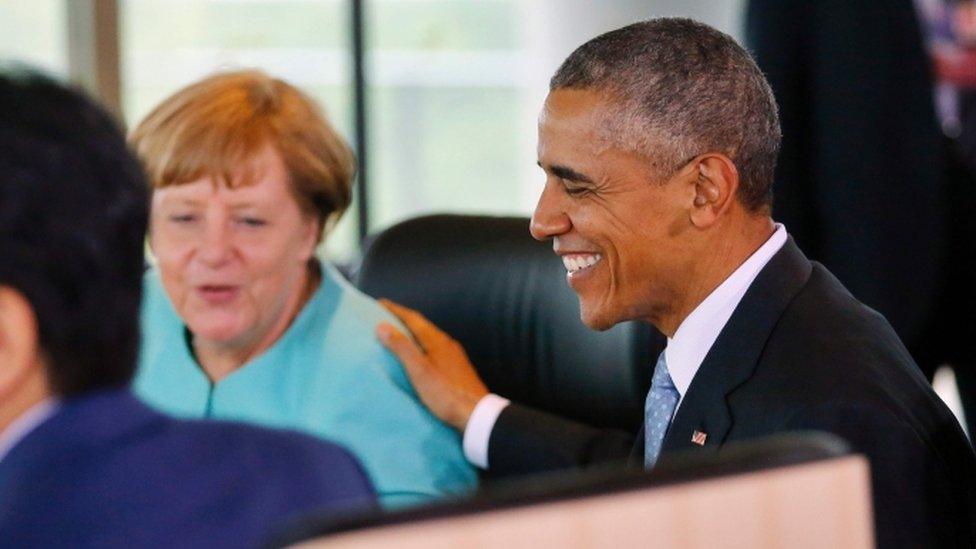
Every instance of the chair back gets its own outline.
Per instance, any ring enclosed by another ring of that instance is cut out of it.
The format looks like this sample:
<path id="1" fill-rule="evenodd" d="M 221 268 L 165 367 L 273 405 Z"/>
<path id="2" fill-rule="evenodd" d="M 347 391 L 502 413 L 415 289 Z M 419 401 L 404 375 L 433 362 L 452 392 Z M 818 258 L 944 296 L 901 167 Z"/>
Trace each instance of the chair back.
<path id="1" fill-rule="evenodd" d="M 530 235 L 528 218 L 451 215 L 435 215 L 406 220 L 380 233 L 367 248 L 355 281 L 358 287 L 373 297 L 385 297 L 418 310 L 463 345 L 489 389 L 510 399 L 598 427 L 617 428 L 635 432 L 641 425 L 643 405 L 656 358 L 665 345 L 664 337 L 648 325 L 628 321 L 604 332 L 593 331 L 580 322 L 578 299 L 565 280 L 565 269 L 549 243 L 535 241 Z"/>

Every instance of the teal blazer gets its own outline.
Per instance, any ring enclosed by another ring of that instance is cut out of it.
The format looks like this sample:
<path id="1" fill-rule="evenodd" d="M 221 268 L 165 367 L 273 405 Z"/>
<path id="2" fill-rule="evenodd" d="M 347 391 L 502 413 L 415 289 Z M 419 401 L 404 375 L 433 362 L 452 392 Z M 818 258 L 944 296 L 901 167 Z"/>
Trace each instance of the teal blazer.
<path id="1" fill-rule="evenodd" d="M 459 434 L 432 416 L 418 399 L 397 360 L 376 341 L 373 328 L 381 321 L 396 322 L 382 307 L 349 284 L 331 266 L 323 265 L 322 283 L 285 333 L 271 348 L 214 385 L 192 357 L 185 326 L 176 313 L 162 287 L 158 272 L 151 269 L 145 276 L 141 317 L 142 343 L 134 390 L 148 404 L 179 417 L 228 419 L 302 431 L 340 443 L 353 452 L 363 464 L 385 506 L 398 506 L 466 492 L 476 485 L 477 475 L 463 455 Z"/>

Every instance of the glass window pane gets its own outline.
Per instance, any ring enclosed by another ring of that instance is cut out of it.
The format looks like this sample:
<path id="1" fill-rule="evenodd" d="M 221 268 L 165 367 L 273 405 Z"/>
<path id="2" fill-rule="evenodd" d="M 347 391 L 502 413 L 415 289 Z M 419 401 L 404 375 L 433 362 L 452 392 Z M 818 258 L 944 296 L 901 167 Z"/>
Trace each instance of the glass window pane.
<path id="1" fill-rule="evenodd" d="M 121 5 L 121 23 L 123 110 L 128 124 L 135 124 L 165 97 L 186 85 L 218 70 L 258 68 L 298 86 L 319 101 L 340 133 L 348 139 L 352 137 L 351 63 L 349 41 L 350 18 L 347 0 L 122 0 Z M 352 257 L 357 240 L 354 206 L 331 234 L 326 245 L 330 255 L 339 259 Z"/>
<path id="2" fill-rule="evenodd" d="M 444 211 L 503 214 L 527 214 L 533 201 L 524 199 L 526 157 L 522 153 L 535 139 L 521 140 L 526 92 L 523 75 L 524 45 L 518 1 L 514 0 L 378 0 L 367 3 L 370 145 L 370 224 L 373 231 L 402 219 L 429 212 Z"/>
<path id="3" fill-rule="evenodd" d="M 65 0 L 0 0 L 0 60 L 25 63 L 42 69 L 54 75 L 67 76 Z"/>

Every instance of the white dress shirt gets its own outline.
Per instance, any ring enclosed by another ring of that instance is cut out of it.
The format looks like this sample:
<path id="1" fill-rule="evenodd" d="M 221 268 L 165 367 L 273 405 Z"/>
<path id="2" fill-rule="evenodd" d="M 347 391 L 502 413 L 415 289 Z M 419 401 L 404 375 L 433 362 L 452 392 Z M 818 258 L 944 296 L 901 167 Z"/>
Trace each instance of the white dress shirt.
<path id="1" fill-rule="evenodd" d="M 683 321 L 667 344 L 665 351 L 668 368 L 680 398 L 678 408 L 704 359 L 746 292 L 758 274 L 787 241 L 787 233 L 783 224 L 776 224 L 774 234 L 695 308 Z M 488 445 L 492 429 L 498 417 L 511 401 L 490 393 L 479 402 L 470 417 L 463 436 L 463 448 L 466 458 L 473 464 L 484 469 L 488 468 Z"/>
<path id="2" fill-rule="evenodd" d="M 34 405 L 16 419 L 5 429 L 0 434 L 0 462 L 4 459 L 11 449 L 56 412 L 58 407 L 58 401 L 52 398 L 48 398 Z"/>

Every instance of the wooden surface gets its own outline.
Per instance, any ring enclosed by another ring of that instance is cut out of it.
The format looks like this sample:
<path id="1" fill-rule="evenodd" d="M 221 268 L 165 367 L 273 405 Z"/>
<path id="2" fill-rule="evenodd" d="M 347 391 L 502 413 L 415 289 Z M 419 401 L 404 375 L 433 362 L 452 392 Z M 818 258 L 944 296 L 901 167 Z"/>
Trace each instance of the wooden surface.
<path id="1" fill-rule="evenodd" d="M 832 460 L 736 476 L 608 495 L 554 502 L 540 505 L 383 527 L 332 536 L 301 545 L 310 548 L 338 548 L 391 547 L 426 549 L 455 548 L 590 548 L 595 547 L 716 548 L 866 548 L 873 547 L 873 527 L 869 489 L 869 474 L 866 460 L 856 455 Z"/>

